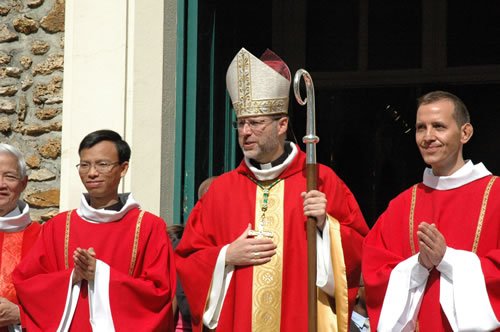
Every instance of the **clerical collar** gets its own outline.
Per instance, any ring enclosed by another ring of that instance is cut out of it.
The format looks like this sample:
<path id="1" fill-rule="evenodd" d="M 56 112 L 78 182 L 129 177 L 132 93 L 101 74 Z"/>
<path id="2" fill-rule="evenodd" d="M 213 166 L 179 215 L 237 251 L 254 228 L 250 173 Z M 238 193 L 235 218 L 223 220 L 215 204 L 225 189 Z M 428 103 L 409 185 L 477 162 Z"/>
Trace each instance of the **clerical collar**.
<path id="1" fill-rule="evenodd" d="M 118 202 L 114 204 L 103 208 L 104 210 L 119 211 L 123 208 L 124 204 L 120 199 Z"/>
<path id="2" fill-rule="evenodd" d="M 286 146 L 289 146 L 289 151 L 287 157 L 286 155 L 284 161 L 275 166 L 271 165 L 273 167 L 266 169 L 261 169 L 254 166 L 248 158 L 244 158 L 245 163 L 250 170 L 254 175 L 255 178 L 260 181 L 264 181 L 276 179 L 291 163 L 298 154 L 298 150 L 294 143 L 290 142 L 285 142 L 285 151 L 287 150 Z"/>
<path id="3" fill-rule="evenodd" d="M 292 148 L 290 142 L 285 142 L 284 147 L 284 151 L 282 155 L 275 160 L 269 163 L 263 164 L 261 164 L 256 161 L 252 159 L 249 159 L 249 161 L 252 165 L 253 166 L 258 169 L 270 169 L 283 163 L 292 151 Z"/>
<path id="4" fill-rule="evenodd" d="M 125 194 L 119 194 L 119 198 L 120 202 L 109 207 L 101 209 L 96 209 L 90 206 L 89 201 L 89 194 L 84 194 L 82 195 L 80 207 L 77 210 L 77 214 L 84 219 L 90 222 L 97 223 L 102 223 L 118 221 L 122 219 L 129 211 L 135 208 L 140 208 L 139 204 L 135 201 L 131 193 L 127 193 Z M 117 211 L 114 210 L 113 207 L 117 208 L 120 203 L 123 206 Z"/>
<path id="5" fill-rule="evenodd" d="M 19 200 L 16 208 L 3 217 L 0 217 L 0 231 L 5 232 L 17 232 L 22 230 L 26 228 L 30 223 L 31 225 L 31 220 L 29 212 L 29 206 L 23 201 Z"/>
<path id="6" fill-rule="evenodd" d="M 457 188 L 467 184 L 476 180 L 492 174 L 485 166 L 481 163 L 474 165 L 470 159 L 464 165 L 450 176 L 435 176 L 433 173 L 431 168 L 425 168 L 423 176 L 423 184 L 431 188 L 439 190 L 448 190 Z"/>

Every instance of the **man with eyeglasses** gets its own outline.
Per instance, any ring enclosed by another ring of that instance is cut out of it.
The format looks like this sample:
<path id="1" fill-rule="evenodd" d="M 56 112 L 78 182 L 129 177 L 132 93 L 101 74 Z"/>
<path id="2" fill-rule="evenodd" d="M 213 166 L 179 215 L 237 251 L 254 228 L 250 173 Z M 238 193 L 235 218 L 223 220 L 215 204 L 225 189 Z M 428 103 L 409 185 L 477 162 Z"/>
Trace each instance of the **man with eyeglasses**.
<path id="1" fill-rule="evenodd" d="M 131 151 L 129 146 L 116 132 L 109 130 L 100 130 L 88 134 L 79 145 L 80 163 L 76 166 L 82 182 L 88 193 L 83 195 L 79 209 L 61 213 L 46 223 L 40 238 L 31 253 L 16 270 L 14 276 L 17 292 L 23 311 L 23 325 L 30 331 L 169 331 L 173 329 L 172 305 L 176 281 L 172 247 L 167 236 L 165 222 L 160 218 L 143 210 L 130 193 L 118 194 L 119 182 L 128 170 Z"/>
<path id="2" fill-rule="evenodd" d="M 38 236 L 41 228 L 40 224 L 31 220 L 29 207 L 20 197 L 28 182 L 26 162 L 21 152 L 15 147 L 8 144 L 0 143 L 0 267 L 0 332 L 15 331 L 21 331 L 20 322 L 20 311 L 12 278 L 12 272 L 16 266 L 32 247 Z"/>
<path id="3" fill-rule="evenodd" d="M 348 330 L 350 312 L 356 296 L 360 275 L 361 243 L 368 230 L 358 204 L 347 187 L 330 168 L 319 164 L 319 189 L 306 193 L 305 154 L 293 143 L 285 140 L 288 124 L 288 100 L 291 75 L 287 65 L 275 54 L 268 49 L 259 60 L 246 50 L 241 49 L 231 63 L 225 78 L 237 117 L 234 125 L 238 132 L 238 140 L 245 158 L 236 169 L 220 176 L 212 182 L 209 190 L 198 202 L 191 213 L 182 239 L 176 250 L 176 266 L 191 308 L 194 331 L 201 331 L 203 326 L 220 331 L 307 331 L 307 248 L 305 228 L 306 217 L 316 217 L 318 230 L 317 242 L 318 254 L 318 325 L 320 331 Z"/>

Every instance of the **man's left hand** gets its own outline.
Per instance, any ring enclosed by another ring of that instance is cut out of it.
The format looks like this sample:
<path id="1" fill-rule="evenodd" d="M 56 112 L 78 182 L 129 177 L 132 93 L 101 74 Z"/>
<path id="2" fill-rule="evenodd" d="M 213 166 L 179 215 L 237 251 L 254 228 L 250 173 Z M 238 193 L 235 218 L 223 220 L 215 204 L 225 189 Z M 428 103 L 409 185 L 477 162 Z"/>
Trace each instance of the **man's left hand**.
<path id="1" fill-rule="evenodd" d="M 3 297 L 0 297 L 0 327 L 2 327 L 20 323 L 20 314 L 18 306 L 7 299 Z"/>
<path id="2" fill-rule="evenodd" d="M 420 252 L 424 254 L 433 266 L 438 266 L 441 262 L 443 258 L 446 251 L 446 242 L 444 236 L 438 230 L 435 224 L 429 224 L 425 222 L 421 222 L 418 227 L 417 235 L 419 242 Z"/>
<path id="3" fill-rule="evenodd" d="M 300 196 L 304 199 L 303 206 L 304 215 L 308 217 L 314 217 L 316 220 L 318 229 L 323 230 L 325 224 L 326 218 L 326 210 L 327 200 L 325 194 L 317 190 L 312 190 L 308 192 L 302 192 Z"/>
<path id="4" fill-rule="evenodd" d="M 94 279 L 96 267 L 96 256 L 95 252 L 93 248 L 89 248 L 88 250 L 80 248 L 78 248 L 74 251 L 73 255 L 75 271 L 77 278 L 81 280 L 84 279 L 88 281 L 93 281 Z"/>

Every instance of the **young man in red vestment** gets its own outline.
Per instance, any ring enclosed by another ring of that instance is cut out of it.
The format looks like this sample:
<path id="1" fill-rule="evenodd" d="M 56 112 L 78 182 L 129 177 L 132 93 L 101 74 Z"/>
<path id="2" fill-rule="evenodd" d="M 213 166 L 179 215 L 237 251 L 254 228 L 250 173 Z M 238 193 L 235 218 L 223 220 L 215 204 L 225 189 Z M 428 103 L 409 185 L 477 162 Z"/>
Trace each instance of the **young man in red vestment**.
<path id="1" fill-rule="evenodd" d="M 165 223 L 161 218 L 142 210 L 131 194 L 118 194 L 118 187 L 121 179 L 127 172 L 130 156 L 130 147 L 116 132 L 109 130 L 100 130 L 89 134 L 81 141 L 79 149 L 80 162 L 77 166 L 80 177 L 88 193 L 83 195 L 78 209 L 59 214 L 44 225 L 40 238 L 30 253 L 14 272 L 14 281 L 21 306 L 21 324 L 31 331 L 173 331 L 172 302 L 175 291 L 175 271 L 172 248 L 167 236 Z"/>
<path id="2" fill-rule="evenodd" d="M 362 240 L 368 229 L 358 205 L 351 192 L 331 169 L 323 165 L 318 166 L 318 189 L 306 193 L 305 154 L 293 143 L 286 141 L 290 72 L 284 62 L 269 50 L 259 60 L 245 49 L 241 49 L 230 65 L 226 77 L 227 87 L 237 115 L 236 128 L 244 159 L 237 168 L 216 178 L 205 195 L 199 200 L 191 213 L 182 239 L 176 251 L 177 270 L 190 304 L 194 331 L 201 331 L 203 326 L 220 331 L 306 331 L 308 325 L 307 302 L 307 248 L 305 226 L 306 217 L 316 217 L 318 230 L 317 234 L 318 324 L 320 331 L 348 331 L 349 320 L 359 281 Z"/>
<path id="3" fill-rule="evenodd" d="M 1 143 L 0 148 L 0 261 L 0 332 L 15 331 L 20 331 L 20 311 L 12 278 L 12 272 L 16 266 L 32 247 L 38 236 L 41 228 L 39 223 L 31 221 L 28 205 L 20 199 L 20 195 L 26 187 L 28 179 L 25 159 L 18 149 L 10 145 Z"/>
<path id="4" fill-rule="evenodd" d="M 447 92 L 435 91 L 420 97 L 416 120 L 416 142 L 425 163 L 432 167 L 424 171 L 423 182 L 415 185 L 392 200 L 365 240 L 362 267 L 371 326 L 380 331 L 490 331 L 500 328 L 500 206 L 500 183 L 481 163 L 473 165 L 472 161 L 463 159 L 463 145 L 467 143 L 474 132 L 467 108 L 459 98 Z"/>

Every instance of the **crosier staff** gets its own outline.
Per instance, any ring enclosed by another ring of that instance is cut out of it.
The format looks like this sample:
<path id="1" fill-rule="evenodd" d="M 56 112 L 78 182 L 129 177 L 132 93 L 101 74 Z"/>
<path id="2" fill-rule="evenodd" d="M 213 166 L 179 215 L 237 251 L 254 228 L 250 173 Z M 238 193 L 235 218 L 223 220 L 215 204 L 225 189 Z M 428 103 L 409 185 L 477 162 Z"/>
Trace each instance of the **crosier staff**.
<path id="1" fill-rule="evenodd" d="M 306 145 L 306 167 L 307 191 L 313 190 L 317 189 L 317 174 L 316 151 L 316 145 L 319 141 L 319 138 L 316 134 L 315 117 L 315 108 L 314 87 L 312 79 L 309 73 L 305 69 L 300 69 L 295 73 L 293 85 L 295 97 L 298 103 L 303 106 L 307 104 L 307 115 L 306 134 L 303 138 L 303 141 Z M 316 266 L 317 253 L 316 244 L 316 232 L 317 234 L 316 219 L 313 217 L 307 217 L 306 227 L 308 254 L 308 328 L 309 332 L 317 332 L 317 307 Z M 303 100 L 300 93 L 300 81 L 303 76 L 306 88 L 306 99 Z"/>

